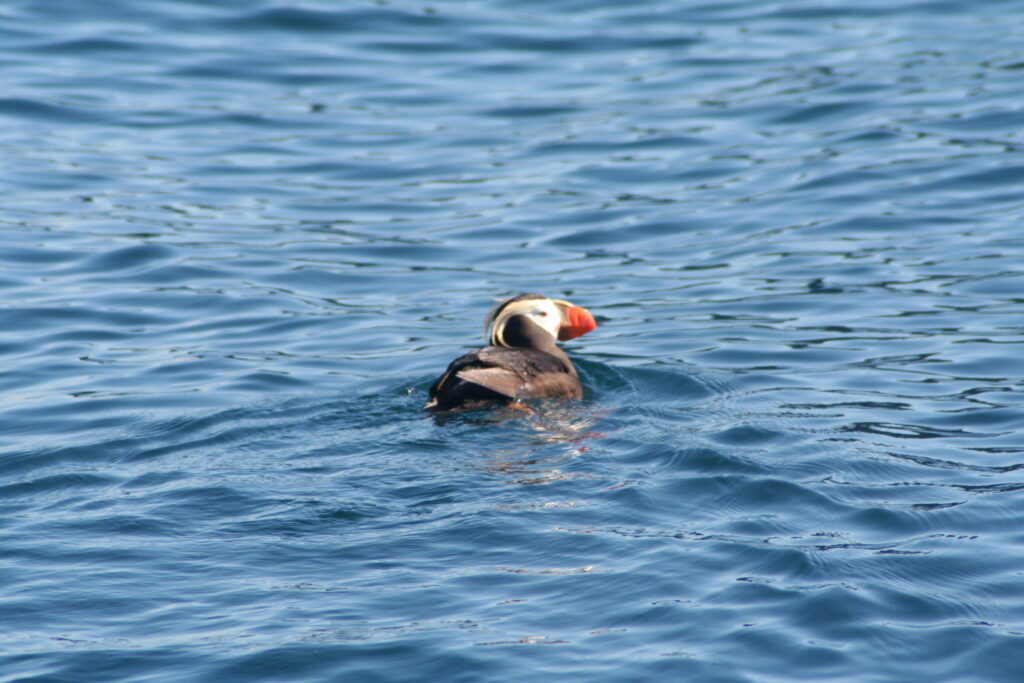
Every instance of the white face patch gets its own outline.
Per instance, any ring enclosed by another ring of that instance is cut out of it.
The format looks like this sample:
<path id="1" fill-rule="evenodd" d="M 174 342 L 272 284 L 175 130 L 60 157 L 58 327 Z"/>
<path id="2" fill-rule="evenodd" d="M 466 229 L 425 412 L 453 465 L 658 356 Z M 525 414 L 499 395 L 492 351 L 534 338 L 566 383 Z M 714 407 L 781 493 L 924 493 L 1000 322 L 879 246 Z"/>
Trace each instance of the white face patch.
<path id="1" fill-rule="evenodd" d="M 553 338 L 557 339 L 561 323 L 561 314 L 555 304 L 549 299 L 522 302 L 530 305 L 529 310 L 525 315 L 551 334 Z"/>
<path id="2" fill-rule="evenodd" d="M 550 333 L 553 339 L 557 339 L 562 322 L 561 313 L 555 303 L 548 299 L 531 299 L 511 303 L 504 307 L 498 317 L 493 324 L 491 342 L 496 342 L 503 345 L 503 339 L 501 333 L 506 320 L 510 317 L 516 315 L 522 315 L 529 318 L 543 329 Z"/>

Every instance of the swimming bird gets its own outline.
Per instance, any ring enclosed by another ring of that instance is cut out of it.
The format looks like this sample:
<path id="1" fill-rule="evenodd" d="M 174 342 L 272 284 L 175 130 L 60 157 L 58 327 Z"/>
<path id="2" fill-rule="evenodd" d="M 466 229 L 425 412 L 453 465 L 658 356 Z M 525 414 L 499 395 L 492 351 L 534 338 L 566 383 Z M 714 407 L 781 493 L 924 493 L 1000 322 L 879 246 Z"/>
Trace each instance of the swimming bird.
<path id="1" fill-rule="evenodd" d="M 526 293 L 501 301 L 492 308 L 485 319 L 485 330 L 489 329 L 489 345 L 455 359 L 429 389 L 429 400 L 423 409 L 435 412 L 475 409 L 488 406 L 514 404 L 529 398 L 582 398 L 582 389 L 575 367 L 555 342 L 572 339 L 595 329 L 597 324 L 589 311 L 564 300 L 550 299 L 538 293 Z"/>

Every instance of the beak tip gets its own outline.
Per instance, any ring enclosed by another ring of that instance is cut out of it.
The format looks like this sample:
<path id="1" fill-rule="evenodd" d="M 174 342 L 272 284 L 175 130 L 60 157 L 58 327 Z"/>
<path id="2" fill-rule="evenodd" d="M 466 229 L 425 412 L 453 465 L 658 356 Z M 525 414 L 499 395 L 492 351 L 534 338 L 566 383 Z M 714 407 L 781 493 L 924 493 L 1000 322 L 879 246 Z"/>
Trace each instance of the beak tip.
<path id="1" fill-rule="evenodd" d="M 568 324 L 562 327 L 559 332 L 559 340 L 564 341 L 575 338 L 596 329 L 597 325 L 592 315 L 585 308 L 574 306 L 567 310 Z"/>

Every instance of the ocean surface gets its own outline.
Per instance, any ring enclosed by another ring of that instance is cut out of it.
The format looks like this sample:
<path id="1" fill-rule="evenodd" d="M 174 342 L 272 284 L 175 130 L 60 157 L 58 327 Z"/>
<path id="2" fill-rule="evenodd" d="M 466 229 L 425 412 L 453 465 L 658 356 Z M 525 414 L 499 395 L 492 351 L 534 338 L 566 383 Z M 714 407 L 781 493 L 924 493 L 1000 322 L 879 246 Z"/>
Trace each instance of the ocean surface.
<path id="1" fill-rule="evenodd" d="M 0 682 L 150 681 L 1020 681 L 1024 673 L 1024 3 L 1006 1 L 364 0 L 11 0 L 0 7 Z M 497 298 L 535 290 L 589 308 L 600 327 L 566 346 L 586 385 L 582 403 L 541 402 L 531 414 L 484 411 L 437 419 L 420 412 L 430 383 L 454 357 L 483 343 L 482 318 Z"/>

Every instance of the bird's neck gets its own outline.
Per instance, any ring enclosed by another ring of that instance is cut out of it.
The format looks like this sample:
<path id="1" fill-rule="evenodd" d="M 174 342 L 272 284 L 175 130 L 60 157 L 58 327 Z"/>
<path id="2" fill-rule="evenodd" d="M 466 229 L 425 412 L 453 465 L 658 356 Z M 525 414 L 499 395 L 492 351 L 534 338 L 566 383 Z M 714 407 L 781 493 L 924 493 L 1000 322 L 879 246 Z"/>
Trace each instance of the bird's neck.
<path id="1" fill-rule="evenodd" d="M 526 316 L 514 315 L 506 320 L 502 335 L 506 347 L 533 349 L 547 353 L 559 359 L 570 373 L 575 374 L 575 370 L 565 353 L 556 343 L 551 334 Z"/>

